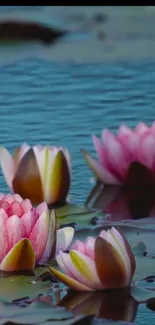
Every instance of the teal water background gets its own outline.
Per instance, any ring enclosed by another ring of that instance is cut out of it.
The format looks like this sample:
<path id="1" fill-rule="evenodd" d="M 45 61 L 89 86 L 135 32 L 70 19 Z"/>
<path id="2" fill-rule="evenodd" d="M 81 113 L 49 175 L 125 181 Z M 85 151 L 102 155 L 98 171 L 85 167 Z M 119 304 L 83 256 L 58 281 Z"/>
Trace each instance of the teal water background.
<path id="1" fill-rule="evenodd" d="M 23 142 L 27 142 L 32 145 L 36 143 L 67 146 L 72 155 L 73 172 L 72 175 L 72 185 L 70 193 L 74 203 L 82 204 L 87 196 L 92 186 L 89 181 L 92 174 L 86 165 L 80 152 L 80 148 L 85 148 L 91 153 L 95 155 L 92 143 L 91 136 L 93 134 L 100 136 L 103 128 L 109 128 L 115 132 L 121 123 L 125 123 L 133 128 L 140 120 L 150 124 L 155 120 L 155 59 L 146 59 L 133 62 L 118 62 L 79 63 L 57 62 L 45 61 L 39 58 L 33 59 L 27 59 L 0 66 L 0 141 L 1 145 L 5 145 L 11 151 Z M 141 305 L 134 324 L 141 325 L 139 324 L 153 325 L 155 321 L 155 314 Z M 8 192 L 2 173 L 0 175 L 0 191 Z"/>

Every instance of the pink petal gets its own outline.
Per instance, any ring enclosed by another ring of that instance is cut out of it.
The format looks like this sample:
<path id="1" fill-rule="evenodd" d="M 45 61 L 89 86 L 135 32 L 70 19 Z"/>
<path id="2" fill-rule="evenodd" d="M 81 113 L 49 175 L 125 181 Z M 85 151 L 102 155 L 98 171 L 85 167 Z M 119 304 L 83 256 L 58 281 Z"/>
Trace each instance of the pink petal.
<path id="1" fill-rule="evenodd" d="M 27 237 L 29 237 L 30 234 L 38 218 L 37 214 L 32 212 L 34 211 L 32 210 L 28 210 L 30 211 L 25 212 L 21 218 L 23 225 L 25 230 L 24 230 Z"/>
<path id="2" fill-rule="evenodd" d="M 148 167 L 148 168 L 153 169 L 151 168 L 155 167 L 155 138 L 151 135 L 149 135 L 147 136 L 142 138 L 144 139 L 140 139 L 139 147 L 137 153 L 137 160 Z"/>
<path id="3" fill-rule="evenodd" d="M 155 122 L 153 122 L 151 128 L 150 126 L 150 131 L 153 136 L 155 137 Z"/>
<path id="4" fill-rule="evenodd" d="M 83 253 L 85 252 L 85 243 L 79 240 L 76 240 L 72 246 L 72 249 L 75 250 L 79 251 Z"/>
<path id="5" fill-rule="evenodd" d="M 73 279 L 77 280 L 83 284 L 87 285 L 89 287 L 90 285 L 90 281 L 84 278 L 77 269 L 74 265 L 69 254 L 68 253 L 64 253 L 60 252 L 60 255 L 57 255 L 61 257 L 61 260 L 64 266 L 64 269 L 63 269 L 67 274 L 68 275 L 72 277 Z M 56 256 L 56 258 L 58 263 L 59 263 L 59 258 L 58 260 Z"/>
<path id="6" fill-rule="evenodd" d="M 25 199 L 22 203 L 21 205 L 24 211 L 27 212 L 33 208 L 33 207 L 30 200 L 29 199 Z"/>
<path id="7" fill-rule="evenodd" d="M 12 211 L 11 206 L 8 202 L 4 201 L 1 201 L 0 204 L 0 208 L 3 209 L 4 209 L 8 216 L 9 218 L 12 214 Z"/>
<path id="8" fill-rule="evenodd" d="M 24 209 L 23 209 L 21 204 L 18 202 L 16 201 L 12 203 L 11 206 L 12 211 L 12 215 L 17 215 L 15 216 L 21 217 L 24 213 Z"/>
<path id="9" fill-rule="evenodd" d="M 0 208 L 5 210 L 7 213 L 12 211 L 10 205 L 7 201 L 3 201 L 3 199 L 0 203 Z"/>
<path id="10" fill-rule="evenodd" d="M 82 150 L 83 155 L 88 165 L 93 172 L 96 178 L 100 181 L 106 184 L 116 185 L 121 183 L 116 179 L 114 175 L 110 173 L 107 169 L 102 166 L 101 165 L 98 161 L 94 159 L 84 150 Z"/>
<path id="11" fill-rule="evenodd" d="M 94 259 L 94 252 L 95 238 L 91 237 L 88 237 L 85 242 L 79 241 L 81 240 L 76 240 L 74 244 L 73 244 L 71 248 L 72 250 L 76 250 L 82 253 L 87 255 L 89 257 L 93 259 Z"/>
<path id="12" fill-rule="evenodd" d="M 24 202 L 23 201 L 22 197 L 18 194 L 14 194 L 13 197 L 14 195 L 14 200 L 15 200 L 20 203 Z"/>
<path id="13" fill-rule="evenodd" d="M 126 249 L 125 246 L 124 240 L 123 239 L 121 235 L 118 230 L 114 227 L 113 228 L 112 226 L 111 231 L 116 238 L 117 238 L 118 242 L 120 242 L 121 246 L 125 249 Z"/>
<path id="14" fill-rule="evenodd" d="M 6 219 L 7 221 L 7 216 L 4 210 L 0 209 L 0 228 L 1 232 L 0 239 L 0 264 L 1 262 L 9 250 L 8 239 L 7 233 L 5 225 Z"/>
<path id="15" fill-rule="evenodd" d="M 47 211 L 48 211 L 48 207 L 46 202 L 43 202 L 39 204 L 36 209 L 36 213 L 40 215 L 44 212 Z"/>
<path id="16" fill-rule="evenodd" d="M 5 224 L 8 218 L 8 216 L 6 212 L 3 208 L 0 208 L 0 217 L 2 217 L 4 222 L 4 224 Z"/>
<path id="17" fill-rule="evenodd" d="M 56 256 L 56 259 L 58 264 L 62 270 L 63 272 L 64 270 L 65 274 L 74 279 L 75 279 L 74 273 L 71 272 L 68 267 L 64 264 L 62 254 L 65 254 L 61 252 L 60 253 L 60 254 Z"/>
<path id="18" fill-rule="evenodd" d="M 128 164 L 129 166 L 134 159 L 135 161 L 135 155 L 137 151 L 139 143 L 138 141 L 138 137 L 136 133 L 131 130 L 131 129 L 124 125 L 122 125 L 119 129 L 117 137 L 118 141 L 120 142 L 122 146 L 128 162 Z"/>
<path id="19" fill-rule="evenodd" d="M 13 159 L 11 155 L 8 150 L 4 147 L 1 147 L 0 150 L 0 161 L 2 170 L 7 183 L 9 187 L 12 191 L 12 181 L 14 177 L 15 173 L 15 164 Z"/>
<path id="20" fill-rule="evenodd" d="M 99 235 L 101 237 L 107 241 L 107 232 L 108 231 L 102 230 Z"/>
<path id="21" fill-rule="evenodd" d="M 122 138 L 127 137 L 127 138 L 131 136 L 133 135 L 131 134 L 135 133 L 127 126 L 123 124 L 122 124 L 119 129 L 118 132 L 117 137 Z"/>
<path id="22" fill-rule="evenodd" d="M 1 193 L 0 194 L 0 204 L 1 202 L 5 196 L 5 194 Z"/>
<path id="23" fill-rule="evenodd" d="M 93 143 L 96 151 L 98 155 L 100 163 L 104 165 L 105 163 L 105 158 L 104 147 L 102 143 L 96 136 L 92 136 Z"/>
<path id="24" fill-rule="evenodd" d="M 128 161 L 122 146 L 120 142 L 113 136 L 112 135 L 109 131 L 105 130 L 104 130 L 102 134 L 102 136 L 104 139 L 104 145 L 107 151 L 108 166 L 108 170 L 116 176 L 118 180 L 122 182 L 128 167 Z"/>
<path id="25" fill-rule="evenodd" d="M 24 143 L 20 148 L 19 155 L 19 157 L 18 164 L 20 161 L 26 153 L 30 148 L 30 146 L 28 144 Z"/>
<path id="26" fill-rule="evenodd" d="M 141 122 L 136 126 L 135 131 L 135 133 L 141 136 L 144 135 L 148 135 L 150 133 L 150 129 L 149 128 L 145 123 Z"/>
<path id="27" fill-rule="evenodd" d="M 112 227 L 111 232 L 114 237 L 115 237 L 118 242 L 119 244 L 120 242 L 121 252 L 119 248 L 118 252 L 119 250 L 119 253 L 122 252 L 122 257 L 124 260 L 124 261 L 126 268 L 127 279 L 128 283 L 130 282 L 132 270 L 132 261 L 130 260 L 130 256 L 134 254 L 132 252 L 131 250 L 131 248 L 128 243 L 128 249 L 131 251 L 129 252 L 127 249 L 126 243 L 125 243 L 123 238 L 120 233 L 119 233 L 115 227 Z M 129 253 L 131 252 L 131 254 Z"/>
<path id="28" fill-rule="evenodd" d="M 40 216 L 33 228 L 29 238 L 32 243 L 33 248 L 35 252 L 36 260 L 38 262 L 43 254 L 45 250 L 47 242 L 48 236 L 49 218 L 48 214 L 45 210 Z"/>
<path id="29" fill-rule="evenodd" d="M 1 193 L 0 194 L 0 201 L 4 199 L 3 198 L 5 197 L 5 194 Z"/>
<path id="30" fill-rule="evenodd" d="M 104 146 L 107 150 L 107 143 L 111 140 L 113 140 L 115 136 L 107 129 L 105 129 L 102 131 L 102 135 L 101 138 L 102 136 L 102 141 L 104 145 Z"/>
<path id="31" fill-rule="evenodd" d="M 24 228 L 21 220 L 18 216 L 14 215 L 12 215 L 6 222 L 6 227 L 7 231 L 8 239 L 9 250 L 19 241 L 24 237 L 25 237 Z"/>
<path id="32" fill-rule="evenodd" d="M 94 260 L 95 256 L 94 250 L 95 244 L 95 238 L 91 237 L 89 237 L 86 239 L 85 246 L 85 254 L 89 257 Z"/>
<path id="33" fill-rule="evenodd" d="M 106 240 L 106 241 L 112 245 L 119 254 L 121 258 L 124 263 L 124 266 L 126 270 L 126 281 L 127 285 L 130 281 L 131 273 L 131 267 L 130 262 L 126 249 L 124 241 L 120 233 L 113 227 L 111 228 L 113 229 L 106 231 L 103 230 L 100 234 L 100 238 L 101 237 Z"/>
<path id="34" fill-rule="evenodd" d="M 70 254 L 73 265 L 74 266 L 76 267 L 76 271 L 78 276 L 82 277 L 82 281 L 81 281 L 83 284 L 87 283 L 87 286 L 93 289 L 101 289 L 102 287 L 102 285 L 98 277 L 96 269 L 95 261 L 93 260 L 89 257 L 82 253 L 78 251 L 71 250 Z"/>
<path id="35" fill-rule="evenodd" d="M 4 200 L 10 204 L 14 202 L 15 200 L 14 195 L 10 194 L 9 194 L 5 195 L 5 196 Z"/>

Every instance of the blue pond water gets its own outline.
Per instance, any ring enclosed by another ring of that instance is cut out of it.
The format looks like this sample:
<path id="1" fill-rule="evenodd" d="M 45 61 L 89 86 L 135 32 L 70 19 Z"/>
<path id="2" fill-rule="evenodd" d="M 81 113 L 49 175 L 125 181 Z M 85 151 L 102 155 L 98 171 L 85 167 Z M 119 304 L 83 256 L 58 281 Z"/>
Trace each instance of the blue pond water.
<path id="1" fill-rule="evenodd" d="M 74 202 L 82 203 L 91 186 L 89 180 L 92 174 L 87 167 L 80 152 L 81 147 L 95 154 L 92 143 L 91 135 L 95 134 L 100 137 L 102 129 L 107 127 L 115 131 L 122 122 L 134 127 L 141 120 L 150 124 L 155 118 L 155 62 L 112 64 L 95 64 L 91 65 L 73 64 L 56 64 L 39 60 L 31 61 L 19 61 L 17 64 L 0 67 L 0 103 L 1 107 L 0 134 L 1 144 L 5 144 L 10 150 L 24 141 L 33 144 L 40 142 L 45 144 L 50 143 L 58 145 L 67 146 L 72 154 L 73 172 L 73 179 L 71 192 Z M 0 177 L 1 190 L 6 190 L 4 179 Z"/>

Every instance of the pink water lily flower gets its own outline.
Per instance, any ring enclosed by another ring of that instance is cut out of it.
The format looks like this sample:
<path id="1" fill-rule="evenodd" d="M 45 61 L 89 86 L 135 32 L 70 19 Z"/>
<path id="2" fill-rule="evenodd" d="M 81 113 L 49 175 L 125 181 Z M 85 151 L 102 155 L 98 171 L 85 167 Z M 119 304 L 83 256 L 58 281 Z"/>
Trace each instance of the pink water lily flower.
<path id="1" fill-rule="evenodd" d="M 47 204 L 61 203 L 61 202 L 65 201 L 67 195 L 70 187 L 71 173 L 71 164 L 69 152 L 66 148 L 47 146 L 38 145 L 31 147 L 24 143 L 21 147 L 15 149 L 13 157 L 5 147 L 0 147 L 0 161 L 1 167 L 7 183 L 12 192 L 20 194 L 24 199 L 30 199 L 33 204 L 38 204 L 45 200 Z"/>
<path id="2" fill-rule="evenodd" d="M 74 233 L 74 228 L 68 227 L 61 229 L 56 232 L 56 221 L 54 209 L 50 214 L 47 205 L 44 201 L 34 209 L 29 199 L 24 200 L 17 194 L 13 195 L 9 194 L 8 195 L 0 194 L 0 270 L 5 271 L 20 271 L 33 270 L 36 265 L 44 263 L 54 257 L 55 251 L 59 252 L 59 250 L 66 250 L 71 243 Z M 56 247 L 56 241 L 58 241 L 58 247 Z"/>
<path id="3" fill-rule="evenodd" d="M 100 290 L 107 289 L 113 289 L 127 287 L 130 285 L 134 274 L 136 265 L 134 256 L 127 240 L 124 236 L 113 227 L 112 229 L 107 231 L 102 230 L 98 238 L 88 237 L 85 242 L 80 241 L 76 241 L 72 246 L 69 254 L 61 252 L 56 256 L 58 264 L 64 273 L 61 272 L 50 266 L 50 272 L 69 287 L 75 290 L 80 291 Z"/>
<path id="4" fill-rule="evenodd" d="M 146 170 L 145 177 L 145 184 L 147 179 L 150 183 L 152 178 L 155 184 L 155 122 L 149 127 L 145 124 L 141 122 L 137 125 L 135 129 L 131 129 L 125 125 L 121 125 L 116 135 L 112 134 L 108 129 L 103 130 L 102 135 L 102 142 L 95 136 L 93 136 L 93 141 L 99 160 L 99 161 L 92 158 L 86 151 L 82 150 L 85 159 L 97 179 L 105 184 L 121 184 L 125 182 L 129 169 L 132 164 L 137 163 L 137 167 L 136 170 L 132 176 L 133 182 L 135 182 L 134 178 L 136 177 L 138 185 L 141 179 L 141 175 L 142 175 L 144 179 L 144 173 Z M 139 175 L 138 172 L 139 168 L 139 164 L 144 166 L 143 172 Z M 130 174 L 130 183 L 132 182 Z"/>

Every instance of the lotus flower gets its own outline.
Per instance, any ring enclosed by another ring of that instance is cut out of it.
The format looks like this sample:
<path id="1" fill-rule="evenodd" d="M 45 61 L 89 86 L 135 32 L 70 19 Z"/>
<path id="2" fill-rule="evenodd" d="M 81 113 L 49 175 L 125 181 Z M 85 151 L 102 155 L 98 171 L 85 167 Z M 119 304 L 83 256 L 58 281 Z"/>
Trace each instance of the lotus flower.
<path id="1" fill-rule="evenodd" d="M 33 270 L 36 265 L 44 263 L 55 255 L 55 248 L 57 251 L 67 249 L 69 244 L 70 244 L 74 234 L 74 228 L 68 227 L 58 230 L 57 235 L 56 234 L 56 223 L 54 210 L 53 209 L 50 215 L 47 205 L 44 201 L 34 209 L 29 199 L 24 200 L 17 194 L 13 195 L 9 194 L 8 195 L 0 194 L 0 266 L 0 270 L 5 271 L 22 271 Z M 58 243 L 58 247 L 56 248 L 56 236 Z"/>
<path id="2" fill-rule="evenodd" d="M 142 122 L 133 130 L 124 125 L 120 127 L 116 136 L 111 133 L 108 129 L 103 130 L 102 135 L 102 142 L 95 136 L 93 136 L 93 142 L 98 155 L 99 161 L 93 159 L 86 151 L 82 150 L 82 152 L 87 163 L 92 170 L 97 179 L 105 184 L 121 184 L 126 182 L 132 185 L 132 182 L 136 183 L 137 185 L 142 184 L 149 185 L 153 182 L 155 185 L 155 121 L 150 128 Z M 134 163 L 134 172 L 131 173 L 130 166 L 131 168 Z M 142 168 L 139 172 L 139 165 Z M 130 177 L 128 174 L 130 170 Z M 143 178 L 143 181 L 140 179 Z"/>
<path id="3" fill-rule="evenodd" d="M 57 262 L 60 267 L 66 274 L 60 272 L 52 267 L 50 267 L 50 271 L 60 280 L 71 288 L 78 291 L 87 291 L 94 290 L 113 289 L 127 287 L 130 285 L 135 271 L 135 259 L 128 242 L 124 236 L 113 227 L 112 229 L 107 231 L 102 231 L 97 239 L 92 237 L 88 237 L 85 242 L 77 241 L 72 245 L 72 248 L 69 254 L 61 252 L 56 256 Z"/>
<path id="4" fill-rule="evenodd" d="M 13 192 L 21 195 L 25 199 L 29 198 L 33 204 L 37 204 L 43 202 L 41 201 L 46 201 L 47 204 L 59 203 L 65 200 L 69 190 L 70 184 L 70 175 L 71 165 L 69 153 L 67 149 L 54 147 L 50 147 L 38 145 L 31 147 L 24 143 L 21 147 L 16 149 L 13 156 L 12 156 L 6 148 L 2 147 L 0 149 L 0 161 L 4 176 L 9 187 Z"/>

